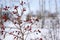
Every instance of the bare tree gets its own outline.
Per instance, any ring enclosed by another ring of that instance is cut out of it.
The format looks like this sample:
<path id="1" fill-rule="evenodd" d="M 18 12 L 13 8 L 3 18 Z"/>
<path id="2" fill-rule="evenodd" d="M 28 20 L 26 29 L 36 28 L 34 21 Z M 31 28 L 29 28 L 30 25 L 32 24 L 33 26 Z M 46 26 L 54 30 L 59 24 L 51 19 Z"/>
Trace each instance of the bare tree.
<path id="1" fill-rule="evenodd" d="M 56 8 L 55 9 L 57 14 L 58 12 L 57 5 L 58 7 L 57 2 L 57 0 L 55 0 L 55 4 Z"/>

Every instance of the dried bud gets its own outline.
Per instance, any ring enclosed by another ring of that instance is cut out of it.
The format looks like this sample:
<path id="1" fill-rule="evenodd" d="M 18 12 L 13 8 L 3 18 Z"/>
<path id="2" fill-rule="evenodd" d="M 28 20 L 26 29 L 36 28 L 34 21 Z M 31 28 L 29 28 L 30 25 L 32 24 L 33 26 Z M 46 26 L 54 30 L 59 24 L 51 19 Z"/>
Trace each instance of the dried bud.
<path id="1" fill-rule="evenodd" d="M 8 18 L 6 14 L 5 13 L 2 17 L 4 20 L 6 22 Z"/>
<path id="2" fill-rule="evenodd" d="M 38 21 L 40 20 L 36 19 L 37 22 L 40 22 Z"/>
<path id="3" fill-rule="evenodd" d="M 14 22 L 15 25 L 17 22 Z"/>
<path id="4" fill-rule="evenodd" d="M 24 9 L 23 7 L 23 12 L 26 11 L 25 7 Z"/>
<path id="5" fill-rule="evenodd" d="M 20 4 L 23 6 L 23 2 L 22 0 Z"/>
<path id="6" fill-rule="evenodd" d="M 16 38 L 15 36 L 14 39 Z"/>
<path id="7" fill-rule="evenodd" d="M 7 8 L 3 8 L 5 10 L 9 10 Z"/>
<path id="8" fill-rule="evenodd" d="M 29 28 L 29 26 L 26 27 Z"/>
<path id="9" fill-rule="evenodd" d="M 2 9 L 7 10 L 8 10 L 9 7 L 5 6 L 6 7 Z"/>
<path id="10" fill-rule="evenodd" d="M 13 32 L 8 33 L 11 34 L 13 34 Z"/>
<path id="11" fill-rule="evenodd" d="M 26 4 L 26 2 L 23 3 Z"/>
<path id="12" fill-rule="evenodd" d="M 43 40 L 41 37 L 40 40 Z"/>
<path id="13" fill-rule="evenodd" d="M 30 25 L 29 31 L 31 31 L 31 27 Z"/>
<path id="14" fill-rule="evenodd" d="M 13 8 L 17 10 L 18 6 L 16 6 Z"/>
<path id="15" fill-rule="evenodd" d="M 19 31 L 18 34 L 19 36 Z"/>
<path id="16" fill-rule="evenodd" d="M 38 30 L 39 33 L 42 33 L 40 32 L 42 31 Z"/>
<path id="17" fill-rule="evenodd" d="M 8 8 L 6 5 L 5 8 Z"/>
<path id="18" fill-rule="evenodd" d="M 14 12 L 13 10 L 13 14 L 16 14 L 18 12 Z"/>
<path id="19" fill-rule="evenodd" d="M 4 30 L 5 30 L 5 28 L 3 24 L 2 25 L 1 29 Z"/>
<path id="20" fill-rule="evenodd" d="M 9 6 L 8 8 L 10 8 Z"/>
<path id="21" fill-rule="evenodd" d="M 3 35 L 3 31 L 1 31 L 2 36 Z"/>

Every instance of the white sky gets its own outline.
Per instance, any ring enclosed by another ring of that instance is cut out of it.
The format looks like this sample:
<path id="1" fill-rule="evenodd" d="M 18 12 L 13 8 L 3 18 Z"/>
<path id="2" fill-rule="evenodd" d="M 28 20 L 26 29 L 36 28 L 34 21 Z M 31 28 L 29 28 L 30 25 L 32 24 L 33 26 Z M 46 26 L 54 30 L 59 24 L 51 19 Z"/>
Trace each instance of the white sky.
<path id="1" fill-rule="evenodd" d="M 8 6 L 19 5 L 19 0 L 0 0 L 0 4 L 3 4 L 3 6 L 7 5 Z M 29 0 L 30 3 L 30 7 L 32 11 L 40 10 L 39 9 L 39 0 Z M 51 0 L 50 1 L 51 1 L 51 5 L 50 3 L 51 8 L 51 12 L 54 12 L 55 10 L 55 4 L 54 0 Z M 49 0 L 48 0 L 46 0 L 45 9 L 48 10 L 49 10 L 49 2 L 48 3 Z M 60 9 L 60 0 L 57 0 L 58 8 L 59 11 Z M 25 1 L 27 0 L 23 0 Z M 27 5 L 26 4 L 26 6 L 27 6 Z"/>

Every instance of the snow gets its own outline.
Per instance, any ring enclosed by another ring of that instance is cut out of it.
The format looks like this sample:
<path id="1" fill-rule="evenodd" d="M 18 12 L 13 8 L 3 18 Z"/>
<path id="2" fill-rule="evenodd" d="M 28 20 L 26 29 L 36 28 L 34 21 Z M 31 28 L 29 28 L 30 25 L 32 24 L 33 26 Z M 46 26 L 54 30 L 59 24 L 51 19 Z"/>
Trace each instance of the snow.
<path id="1" fill-rule="evenodd" d="M 17 27 L 12 23 L 14 22 L 12 22 L 8 20 L 9 21 L 4 22 L 4 25 L 7 27 Z"/>
<path id="2" fill-rule="evenodd" d="M 13 40 L 13 36 L 11 35 L 6 35 L 6 38 L 2 40 Z"/>

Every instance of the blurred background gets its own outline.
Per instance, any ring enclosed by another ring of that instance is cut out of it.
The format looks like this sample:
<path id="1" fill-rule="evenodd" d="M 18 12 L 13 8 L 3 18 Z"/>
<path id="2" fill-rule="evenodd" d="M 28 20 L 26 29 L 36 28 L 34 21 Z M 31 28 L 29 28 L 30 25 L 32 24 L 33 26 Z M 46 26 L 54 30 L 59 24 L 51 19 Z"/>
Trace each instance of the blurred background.
<path id="1" fill-rule="evenodd" d="M 29 13 L 29 9 L 31 13 L 32 12 L 34 14 L 38 14 L 35 12 L 42 12 L 42 11 L 46 13 L 48 12 L 53 13 L 57 12 L 60 13 L 59 9 L 60 11 L 60 0 L 22 0 L 26 2 L 26 4 L 24 6 L 26 7 L 27 11 L 25 12 L 26 14 Z M 13 8 L 15 6 L 19 6 L 20 8 L 19 7 L 18 11 L 19 9 L 20 11 L 21 5 L 20 4 L 21 0 L 0 0 L 0 8 L 4 8 L 6 6 L 10 6 L 8 7 Z M 12 10 L 12 9 L 11 8 L 11 10 Z"/>

